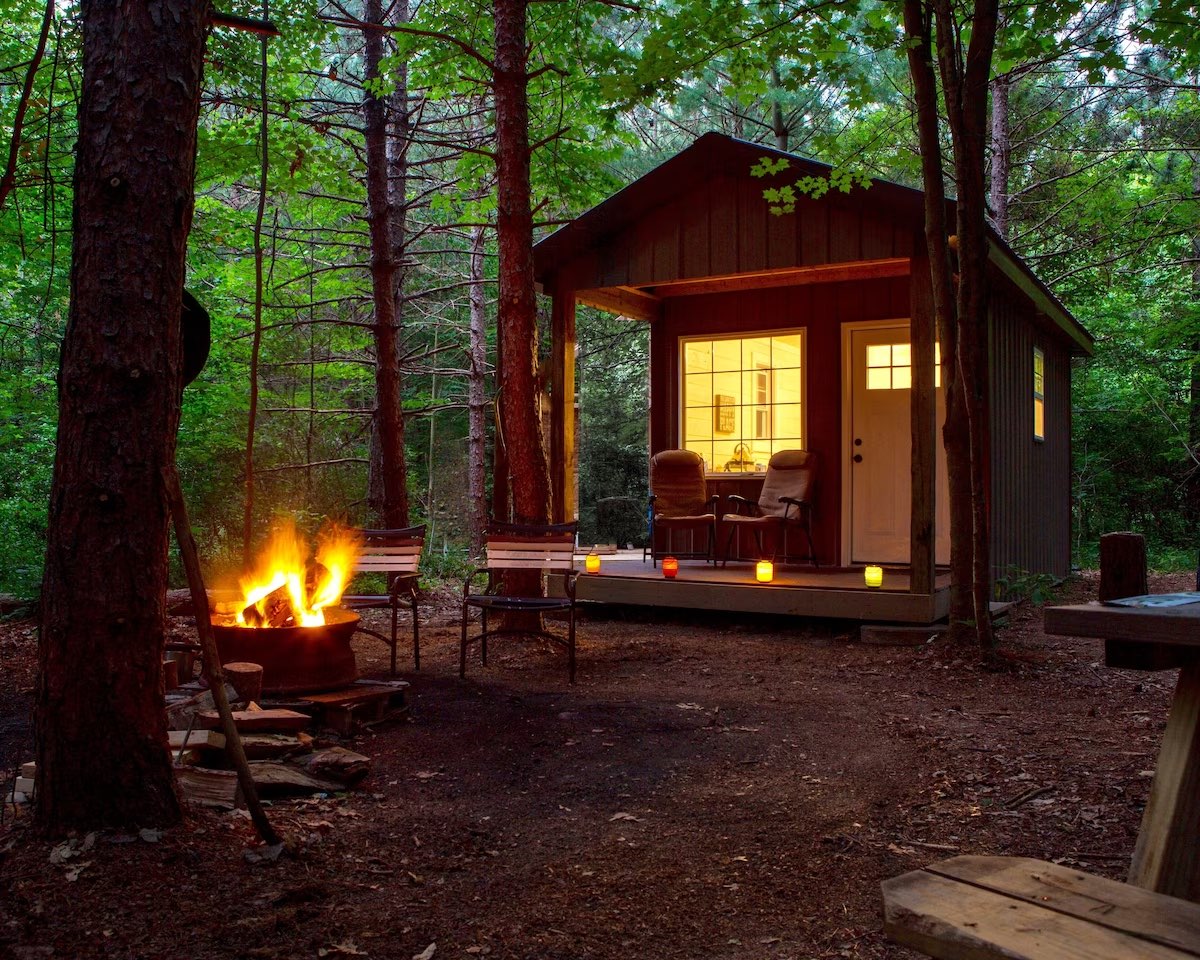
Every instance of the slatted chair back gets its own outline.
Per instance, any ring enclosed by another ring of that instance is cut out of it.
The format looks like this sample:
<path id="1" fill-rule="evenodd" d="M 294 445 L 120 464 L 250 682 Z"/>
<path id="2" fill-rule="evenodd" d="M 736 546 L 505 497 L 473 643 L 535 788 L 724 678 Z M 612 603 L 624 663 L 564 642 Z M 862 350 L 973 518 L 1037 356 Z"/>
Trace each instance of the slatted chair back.
<path id="1" fill-rule="evenodd" d="M 780 501 L 781 497 L 811 503 L 818 461 L 817 453 L 806 450 L 786 450 L 777 452 L 770 458 L 763 486 L 757 502 L 761 516 L 783 518 L 788 512 L 789 505 Z M 797 512 L 793 509 L 790 516 L 795 517 Z"/>
<path id="2" fill-rule="evenodd" d="M 389 581 L 396 575 L 416 575 L 419 571 L 420 559 L 424 544 L 425 526 L 415 526 L 406 528 L 378 529 L 365 529 L 361 531 L 364 541 L 363 548 L 355 567 L 356 572 L 381 572 L 389 574 Z"/>
<path id="3" fill-rule="evenodd" d="M 391 609 L 390 631 L 386 634 L 360 623 L 358 629 L 378 638 L 391 648 L 391 674 L 396 675 L 398 616 L 399 609 L 411 610 L 412 622 L 414 668 L 420 669 L 419 598 L 417 578 L 425 534 L 424 525 L 404 528 L 362 529 L 363 549 L 355 565 L 355 573 L 383 573 L 386 578 L 386 590 L 383 594 L 343 595 L 341 604 L 350 609 Z"/>
<path id="4" fill-rule="evenodd" d="M 513 569 L 533 569 L 547 571 L 573 571 L 575 540 L 578 525 L 574 523 L 546 525 L 534 525 L 503 523 L 492 523 L 485 528 L 486 567 L 490 571 Z"/>
<path id="5" fill-rule="evenodd" d="M 678 449 L 660 451 L 652 457 L 650 463 L 650 488 L 654 498 L 654 514 L 667 518 L 703 515 L 709 512 L 708 494 L 702 457 L 693 451 Z"/>

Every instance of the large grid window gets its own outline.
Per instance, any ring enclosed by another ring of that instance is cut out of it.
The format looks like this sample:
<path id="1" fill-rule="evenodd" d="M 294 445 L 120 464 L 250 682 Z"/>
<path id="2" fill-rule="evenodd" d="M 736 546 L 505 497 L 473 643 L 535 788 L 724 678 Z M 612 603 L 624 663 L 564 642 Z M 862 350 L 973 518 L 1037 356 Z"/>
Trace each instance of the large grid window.
<path id="1" fill-rule="evenodd" d="M 1033 351 L 1033 432 L 1035 440 L 1043 441 L 1045 437 L 1045 396 L 1044 391 L 1045 369 L 1044 351 L 1034 346 Z"/>
<path id="2" fill-rule="evenodd" d="M 764 472 L 771 455 L 779 450 L 803 448 L 803 331 L 797 330 L 744 338 L 690 338 L 681 340 L 683 403 L 682 446 L 702 455 L 709 473 Z"/>

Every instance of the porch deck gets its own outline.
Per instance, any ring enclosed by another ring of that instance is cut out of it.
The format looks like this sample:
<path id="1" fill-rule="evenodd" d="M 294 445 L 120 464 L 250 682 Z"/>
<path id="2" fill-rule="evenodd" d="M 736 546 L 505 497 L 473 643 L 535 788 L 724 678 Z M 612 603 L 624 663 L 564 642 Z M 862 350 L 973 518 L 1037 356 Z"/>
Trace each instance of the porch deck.
<path id="1" fill-rule="evenodd" d="M 883 586 L 878 589 L 865 588 L 862 568 L 819 568 L 777 565 L 772 584 L 756 583 L 754 563 L 730 561 L 725 568 L 695 560 L 680 560 L 678 576 L 673 580 L 664 578 L 660 567 L 653 567 L 640 550 L 603 554 L 600 574 L 581 573 L 576 583 L 577 597 L 582 600 L 650 606 L 765 613 L 770 614 L 918 624 L 931 624 L 949 615 L 949 574 L 938 574 L 934 594 L 908 594 L 910 579 L 907 567 L 885 567 Z M 583 571 L 584 557 L 576 556 L 576 567 Z"/>

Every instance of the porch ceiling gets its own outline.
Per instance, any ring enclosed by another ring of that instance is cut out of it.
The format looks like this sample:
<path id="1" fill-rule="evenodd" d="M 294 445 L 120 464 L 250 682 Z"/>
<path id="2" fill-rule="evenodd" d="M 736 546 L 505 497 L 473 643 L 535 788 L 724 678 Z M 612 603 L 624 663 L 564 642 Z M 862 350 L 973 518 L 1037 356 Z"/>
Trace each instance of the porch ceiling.
<path id="1" fill-rule="evenodd" d="M 663 299 L 668 298 L 746 291 L 824 283 L 879 279 L 906 276 L 911 272 L 911 258 L 902 257 L 802 267 L 788 267 L 743 273 L 681 279 L 637 286 L 621 286 L 574 291 L 577 301 L 611 313 L 651 322 L 660 316 Z"/>

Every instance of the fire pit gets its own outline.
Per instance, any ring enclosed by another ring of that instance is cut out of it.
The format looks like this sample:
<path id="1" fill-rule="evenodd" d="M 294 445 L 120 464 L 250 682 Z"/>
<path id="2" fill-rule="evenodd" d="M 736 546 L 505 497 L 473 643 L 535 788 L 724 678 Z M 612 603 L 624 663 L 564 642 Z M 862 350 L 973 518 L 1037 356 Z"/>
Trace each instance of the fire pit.
<path id="1" fill-rule="evenodd" d="M 344 686 L 358 679 L 350 640 L 359 623 L 359 616 L 337 605 L 354 569 L 362 541 L 357 532 L 331 525 L 321 531 L 314 557 L 290 521 L 278 522 L 252 573 L 242 578 L 240 598 L 232 603 L 219 603 L 212 624 L 222 664 L 241 660 L 262 665 L 264 693 L 281 694 L 324 691 Z"/>
<path id="2" fill-rule="evenodd" d="M 213 622 L 213 630 L 222 663 L 245 661 L 263 665 L 263 693 L 284 694 L 330 690 L 352 683 L 359 677 L 350 640 L 359 623 L 359 615 L 341 608 L 329 608 L 325 611 L 325 624 L 318 626 L 294 626 L 249 628 L 232 623 Z"/>

